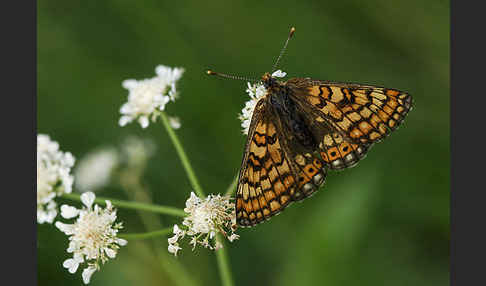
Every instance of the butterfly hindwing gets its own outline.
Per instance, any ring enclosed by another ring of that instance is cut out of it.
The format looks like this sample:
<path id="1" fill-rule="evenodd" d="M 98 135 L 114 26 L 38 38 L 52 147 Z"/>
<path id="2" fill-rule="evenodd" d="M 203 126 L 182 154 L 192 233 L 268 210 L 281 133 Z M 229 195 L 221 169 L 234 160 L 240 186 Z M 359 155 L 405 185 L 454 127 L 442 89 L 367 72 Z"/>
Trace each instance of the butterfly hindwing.
<path id="1" fill-rule="evenodd" d="M 359 161 L 364 158 L 369 147 L 368 144 L 354 143 L 339 132 L 336 131 L 322 134 L 319 144 L 319 152 L 323 160 L 328 164 L 330 169 L 338 170 L 355 166 Z"/>

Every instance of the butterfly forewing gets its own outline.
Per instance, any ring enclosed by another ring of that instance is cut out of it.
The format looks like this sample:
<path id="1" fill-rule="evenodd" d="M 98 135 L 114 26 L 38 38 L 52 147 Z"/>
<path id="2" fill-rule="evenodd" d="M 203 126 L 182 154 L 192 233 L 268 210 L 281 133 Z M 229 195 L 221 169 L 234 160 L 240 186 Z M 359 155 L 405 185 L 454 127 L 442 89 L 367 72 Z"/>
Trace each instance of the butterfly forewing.
<path id="1" fill-rule="evenodd" d="M 279 213 L 291 202 L 301 200 L 313 194 L 325 180 L 326 171 L 324 163 L 314 151 L 302 146 L 274 110 L 267 99 L 262 99 L 257 105 L 253 116 L 240 173 L 236 197 L 236 218 L 240 226 L 252 226 Z"/>
<path id="2" fill-rule="evenodd" d="M 296 185 L 295 178 L 290 167 L 289 161 L 285 155 L 275 125 L 272 121 L 271 115 L 265 100 L 260 100 L 257 105 L 254 112 L 245 149 L 245 153 L 242 164 L 239 176 L 236 198 L 236 218 L 239 225 L 244 226 L 252 226 L 280 212 L 291 200 L 290 196 L 295 190 Z"/>
<path id="3" fill-rule="evenodd" d="M 328 163 L 331 169 L 341 169 L 353 166 L 364 157 L 372 144 L 378 142 L 399 126 L 411 107 L 411 97 L 406 93 L 393 89 L 365 85 L 341 83 L 313 80 L 306 78 L 292 78 L 286 84 L 291 88 L 294 100 L 300 104 L 305 114 L 309 116 L 310 126 L 314 129 L 314 134 L 319 141 L 320 153 L 324 161 Z"/>

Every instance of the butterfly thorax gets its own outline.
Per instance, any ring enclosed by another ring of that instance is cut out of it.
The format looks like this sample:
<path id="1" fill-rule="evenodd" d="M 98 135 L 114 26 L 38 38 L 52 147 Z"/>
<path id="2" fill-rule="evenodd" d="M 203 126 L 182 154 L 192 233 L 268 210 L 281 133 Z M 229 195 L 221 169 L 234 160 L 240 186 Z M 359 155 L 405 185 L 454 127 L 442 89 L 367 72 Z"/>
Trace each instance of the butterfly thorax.
<path id="1" fill-rule="evenodd" d="M 317 148 L 317 142 L 310 130 L 307 122 L 305 122 L 303 114 L 299 110 L 297 105 L 292 98 L 292 89 L 284 83 L 276 80 L 269 73 L 265 73 L 262 77 L 263 84 L 267 90 L 267 99 L 273 110 L 290 132 L 302 146 L 309 149 L 313 149 Z"/>

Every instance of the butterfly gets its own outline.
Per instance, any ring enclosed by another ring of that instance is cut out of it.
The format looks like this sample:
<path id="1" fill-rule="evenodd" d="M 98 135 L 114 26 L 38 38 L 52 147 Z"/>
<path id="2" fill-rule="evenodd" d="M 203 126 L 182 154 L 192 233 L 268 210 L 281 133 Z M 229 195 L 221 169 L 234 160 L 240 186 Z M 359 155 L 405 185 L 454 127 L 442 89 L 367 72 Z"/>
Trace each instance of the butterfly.
<path id="1" fill-rule="evenodd" d="M 326 81 L 307 78 L 292 78 L 287 81 L 281 81 L 275 74 L 265 73 L 260 80 L 266 90 L 266 94 L 257 102 L 252 115 L 237 185 L 235 205 L 237 225 L 244 227 L 250 227 L 262 222 L 279 213 L 294 201 L 300 201 L 314 194 L 325 181 L 328 170 L 340 170 L 352 167 L 365 157 L 371 146 L 385 138 L 401 124 L 412 106 L 412 97 L 407 93 L 396 89 L 367 85 Z M 274 67 L 275 68 L 295 30 L 293 27 Z M 216 73 L 208 71 L 211 75 Z"/>

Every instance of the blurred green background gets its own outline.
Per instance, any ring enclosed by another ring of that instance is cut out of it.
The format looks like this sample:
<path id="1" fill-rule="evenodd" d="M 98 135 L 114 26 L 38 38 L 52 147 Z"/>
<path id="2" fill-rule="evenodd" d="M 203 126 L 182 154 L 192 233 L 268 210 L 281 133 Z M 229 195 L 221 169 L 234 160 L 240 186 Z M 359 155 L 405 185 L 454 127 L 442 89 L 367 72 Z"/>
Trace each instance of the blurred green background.
<path id="1" fill-rule="evenodd" d="M 341 172 L 331 172 L 318 194 L 300 204 L 294 204 L 272 220 L 253 228 L 239 230 L 240 240 L 227 246 L 235 285 L 447 285 L 449 280 L 449 174 L 450 170 L 449 79 L 449 1 L 443 1 L 240 1 L 164 1 L 90 0 L 86 1 L 38 1 L 38 117 L 38 132 L 48 134 L 78 159 L 98 146 L 118 144 L 125 136 L 133 134 L 154 140 L 158 148 L 150 163 L 144 178 L 155 203 L 182 207 L 192 189 L 162 124 L 152 124 L 144 131 L 136 122 L 122 128 L 118 126 L 119 110 L 128 93 L 120 86 L 123 79 L 152 77 L 157 64 L 185 67 L 186 72 L 179 82 L 180 98 L 167 106 L 167 113 L 181 117 L 182 128 L 177 131 L 206 193 L 223 193 L 239 169 L 245 138 L 241 133 L 237 116 L 247 99 L 246 83 L 206 76 L 203 71 L 208 68 L 232 74 L 258 77 L 270 69 L 292 25 L 297 29 L 280 67 L 291 77 L 302 76 L 338 81 L 367 83 L 406 90 L 414 97 L 414 107 L 402 126 L 382 143 L 375 146 L 357 167 Z M 150 251 L 151 241 L 131 242 L 93 276 L 91 285 L 175 285 Z M 37 245 L 39 285 L 82 285 L 81 270 L 72 276 L 61 265 L 68 257 L 66 236 L 49 224 L 38 225 Z M 204 285 L 220 285 L 214 252 L 200 248 L 193 253 L 187 243 L 177 259 L 167 255 L 164 259 L 178 260 L 193 279 Z M 135 212 L 119 209 L 119 219 L 124 221 L 126 232 L 143 232 L 144 228 Z M 114 185 L 97 194 L 127 200 L 127 194 Z M 162 215 L 162 225 L 168 226 L 181 221 Z M 167 241 L 162 237 L 159 242 L 165 249 Z"/>

